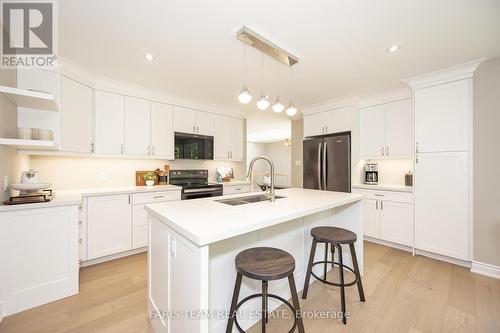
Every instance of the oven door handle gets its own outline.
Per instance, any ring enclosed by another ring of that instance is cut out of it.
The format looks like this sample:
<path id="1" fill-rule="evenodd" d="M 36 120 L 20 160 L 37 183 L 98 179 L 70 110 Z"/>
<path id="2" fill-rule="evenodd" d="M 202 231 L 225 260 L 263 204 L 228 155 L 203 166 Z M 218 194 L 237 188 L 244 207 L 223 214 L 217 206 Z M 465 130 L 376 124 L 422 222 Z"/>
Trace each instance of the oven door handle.
<path id="1" fill-rule="evenodd" d="M 201 188 L 199 189 L 185 189 L 184 192 L 186 194 L 192 193 L 209 192 L 217 192 L 223 190 L 220 188 Z"/>

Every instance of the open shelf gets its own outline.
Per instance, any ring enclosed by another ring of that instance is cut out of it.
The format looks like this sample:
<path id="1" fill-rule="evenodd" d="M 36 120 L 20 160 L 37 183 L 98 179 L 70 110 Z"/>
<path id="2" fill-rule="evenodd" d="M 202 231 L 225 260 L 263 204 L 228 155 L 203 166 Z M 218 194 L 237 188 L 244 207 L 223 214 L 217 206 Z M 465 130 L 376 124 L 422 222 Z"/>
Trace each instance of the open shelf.
<path id="1" fill-rule="evenodd" d="M 43 150 L 57 150 L 58 148 L 54 141 L 34 140 L 15 139 L 5 138 L 0 138 L 0 145 L 8 146 L 19 149 Z"/>
<path id="2" fill-rule="evenodd" d="M 53 95 L 47 93 L 23 89 L 4 86 L 0 86 L 0 93 L 5 94 L 8 99 L 17 106 L 43 110 L 57 112 L 59 111 L 55 102 L 55 99 Z"/>

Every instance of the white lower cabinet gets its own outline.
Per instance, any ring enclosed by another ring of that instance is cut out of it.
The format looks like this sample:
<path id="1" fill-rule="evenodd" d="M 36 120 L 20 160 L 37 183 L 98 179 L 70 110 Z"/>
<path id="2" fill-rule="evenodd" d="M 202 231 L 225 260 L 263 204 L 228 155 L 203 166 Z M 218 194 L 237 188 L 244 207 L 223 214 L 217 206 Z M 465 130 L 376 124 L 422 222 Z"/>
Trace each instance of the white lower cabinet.
<path id="1" fill-rule="evenodd" d="M 87 231 L 88 259 L 93 259 L 126 251 L 131 249 L 132 216 L 131 207 L 131 194 L 124 194 L 118 195 L 91 197 L 87 199 Z"/>
<path id="2" fill-rule="evenodd" d="M 69 206 L 28 209 L 0 213 L 0 295 L 1 315 L 6 316 L 78 293 L 78 272 L 79 268 L 78 259 L 78 205 Z"/>
<path id="3" fill-rule="evenodd" d="M 367 197 L 364 201 L 364 235 L 369 237 L 407 246 L 413 246 L 414 224 L 414 212 L 413 197 L 411 193 L 383 191 L 365 190 L 354 189 L 353 192 L 366 195 Z"/>
<path id="4" fill-rule="evenodd" d="M 469 260 L 469 166 L 468 152 L 448 152 L 446 153 L 421 153 L 417 155 L 415 186 L 416 186 L 415 199 L 415 220 L 416 226 L 415 245 L 418 249 L 464 260 Z"/>
<path id="5" fill-rule="evenodd" d="M 148 245 L 148 215 L 145 209 L 145 205 L 154 203 L 178 200 L 182 199 L 180 190 L 175 190 L 141 193 L 90 197 L 86 199 L 86 205 L 84 221 L 86 220 L 86 230 L 82 228 L 84 235 L 80 234 L 80 239 L 87 244 L 86 250 L 87 256 L 81 256 L 81 260 L 90 260 L 131 250 L 142 248 Z"/>

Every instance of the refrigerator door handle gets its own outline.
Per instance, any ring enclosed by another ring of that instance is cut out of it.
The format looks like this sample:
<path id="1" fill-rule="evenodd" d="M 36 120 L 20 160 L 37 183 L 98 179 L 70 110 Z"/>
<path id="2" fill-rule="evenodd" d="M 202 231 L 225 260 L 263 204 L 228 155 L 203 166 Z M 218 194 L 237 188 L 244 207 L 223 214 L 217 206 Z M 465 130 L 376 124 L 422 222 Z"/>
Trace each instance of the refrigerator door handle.
<path id="1" fill-rule="evenodd" d="M 327 142 L 325 141 L 323 145 L 323 189 L 326 190 L 327 190 Z"/>
<path id="2" fill-rule="evenodd" d="M 322 145 L 321 141 L 318 145 L 318 178 L 319 190 L 322 190 L 321 171 L 321 152 Z"/>

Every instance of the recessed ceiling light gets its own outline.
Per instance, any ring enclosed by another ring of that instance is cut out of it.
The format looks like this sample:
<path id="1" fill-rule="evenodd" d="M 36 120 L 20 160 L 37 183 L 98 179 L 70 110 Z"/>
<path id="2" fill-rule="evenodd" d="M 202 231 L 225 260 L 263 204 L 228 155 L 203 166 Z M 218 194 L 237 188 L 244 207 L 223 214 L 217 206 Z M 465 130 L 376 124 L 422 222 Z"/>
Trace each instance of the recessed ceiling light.
<path id="1" fill-rule="evenodd" d="M 393 45 L 387 49 L 387 52 L 392 53 L 397 51 L 401 48 L 400 45 Z"/>
<path id="2" fill-rule="evenodd" d="M 143 56 L 147 59 L 145 60 L 151 61 L 155 60 L 155 58 L 152 54 L 148 53 Z"/>

